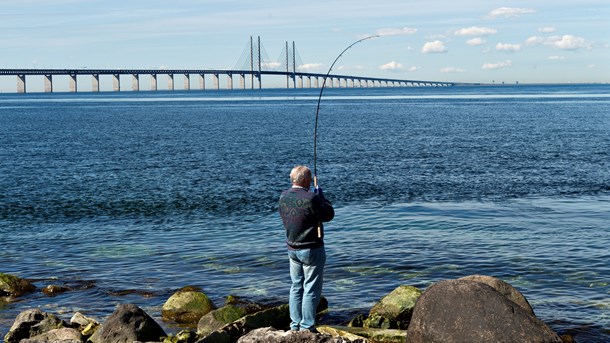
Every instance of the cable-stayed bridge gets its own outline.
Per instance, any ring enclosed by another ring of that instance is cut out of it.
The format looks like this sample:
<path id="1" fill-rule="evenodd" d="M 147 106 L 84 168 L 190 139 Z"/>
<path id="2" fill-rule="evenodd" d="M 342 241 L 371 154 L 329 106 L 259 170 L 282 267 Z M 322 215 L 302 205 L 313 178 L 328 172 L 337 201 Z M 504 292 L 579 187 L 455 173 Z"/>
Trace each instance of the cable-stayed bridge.
<path id="1" fill-rule="evenodd" d="M 131 90 L 140 92 L 140 76 L 150 76 L 149 89 L 153 91 L 164 89 L 159 87 L 159 75 L 166 75 L 167 90 L 176 90 L 176 75 L 183 75 L 183 90 L 200 89 L 263 89 L 263 76 L 286 77 L 286 88 L 318 88 L 324 86 L 328 88 L 365 87 L 442 87 L 453 86 L 459 83 L 451 82 L 382 78 L 343 74 L 325 74 L 302 71 L 297 62 L 300 58 L 293 41 L 291 47 L 287 41 L 281 57 L 282 61 L 269 61 L 258 37 L 256 43 L 251 36 L 249 44 L 244 50 L 236 66 L 232 69 L 90 69 L 86 68 L 76 69 L 0 69 L 0 76 L 17 76 L 17 93 L 27 93 L 30 79 L 35 76 L 42 76 L 45 92 L 55 92 L 54 82 L 58 77 L 67 78 L 69 86 L 67 91 L 74 92 L 79 91 L 79 84 L 86 75 L 91 78 L 91 92 L 100 92 L 100 78 L 108 76 L 112 79 L 112 91 L 121 91 L 121 78 L 131 77 Z M 226 79 L 226 87 L 221 87 L 221 77 Z"/>

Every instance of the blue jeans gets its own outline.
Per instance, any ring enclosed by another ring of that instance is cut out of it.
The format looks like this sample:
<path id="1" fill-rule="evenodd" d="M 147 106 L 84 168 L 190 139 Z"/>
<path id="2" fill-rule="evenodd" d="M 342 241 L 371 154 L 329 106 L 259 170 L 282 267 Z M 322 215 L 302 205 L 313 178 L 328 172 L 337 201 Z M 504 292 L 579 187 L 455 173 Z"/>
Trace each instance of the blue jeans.
<path id="1" fill-rule="evenodd" d="M 326 260 L 326 253 L 324 247 L 312 249 L 289 250 L 288 254 L 290 262 L 290 273 L 292 284 L 290 292 L 289 303 L 291 322 L 291 330 L 309 330 L 313 329 L 315 325 L 317 308 L 321 297 L 324 267 Z"/>

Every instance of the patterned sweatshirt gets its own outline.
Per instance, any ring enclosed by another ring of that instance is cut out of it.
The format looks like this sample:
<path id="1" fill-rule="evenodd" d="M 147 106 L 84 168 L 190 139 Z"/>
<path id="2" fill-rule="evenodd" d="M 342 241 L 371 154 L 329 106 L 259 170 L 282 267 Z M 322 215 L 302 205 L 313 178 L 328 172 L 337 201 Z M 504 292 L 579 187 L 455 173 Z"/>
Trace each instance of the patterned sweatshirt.
<path id="1" fill-rule="evenodd" d="M 323 222 L 330 222 L 334 217 L 334 210 L 331 203 L 322 196 L 314 194 L 305 189 L 293 187 L 281 193 L 279 204 L 279 213 L 283 222 L 286 232 L 286 241 L 288 248 L 294 250 L 316 248 L 323 246 L 323 227 L 321 231 L 321 237 L 318 237 L 318 227 Z"/>

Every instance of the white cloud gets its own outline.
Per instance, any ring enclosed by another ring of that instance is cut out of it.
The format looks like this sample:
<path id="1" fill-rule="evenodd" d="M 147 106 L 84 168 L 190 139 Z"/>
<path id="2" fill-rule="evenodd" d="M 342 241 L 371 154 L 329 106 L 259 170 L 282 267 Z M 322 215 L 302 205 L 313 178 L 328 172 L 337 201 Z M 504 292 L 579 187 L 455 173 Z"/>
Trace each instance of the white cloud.
<path id="1" fill-rule="evenodd" d="M 499 43 L 496 45 L 496 49 L 497 51 L 516 52 L 521 50 L 521 45 L 517 44 Z"/>
<path id="2" fill-rule="evenodd" d="M 591 69 L 592 69 L 597 67 L 598 66 L 594 64 L 590 64 L 586 66 Z"/>
<path id="3" fill-rule="evenodd" d="M 545 38 L 543 37 L 535 36 L 529 37 L 526 41 L 526 45 L 542 45 L 542 44 L 564 50 L 576 50 L 580 48 L 591 49 L 592 45 L 585 40 L 584 38 L 572 35 L 565 35 L 561 36 L 554 36 Z"/>
<path id="4" fill-rule="evenodd" d="M 395 71 L 404 69 L 404 66 L 398 62 L 392 61 L 390 62 L 389 62 L 380 66 L 379 65 L 379 69 L 384 70 Z"/>
<path id="5" fill-rule="evenodd" d="M 466 44 L 472 46 L 476 46 L 483 45 L 485 42 L 486 41 L 479 37 L 475 38 L 473 38 L 466 41 Z"/>
<path id="6" fill-rule="evenodd" d="M 554 56 L 550 56 L 549 55 L 548 60 L 565 60 L 565 57 L 561 56 L 553 55 Z"/>
<path id="7" fill-rule="evenodd" d="M 516 17 L 520 15 L 533 13 L 537 12 L 533 9 L 529 8 L 518 8 L 504 7 L 500 7 L 489 12 L 488 17 L 492 18 L 505 17 L 507 18 Z"/>
<path id="8" fill-rule="evenodd" d="M 262 63 L 261 64 L 261 68 L 270 69 L 275 69 L 280 67 L 281 65 L 281 63 L 279 62 L 264 62 Z"/>
<path id="9" fill-rule="evenodd" d="M 542 28 L 538 28 L 538 31 L 542 33 L 552 33 L 556 31 L 556 28 L 554 27 L 540 27 Z"/>
<path id="10" fill-rule="evenodd" d="M 411 72 L 415 72 L 421 69 L 422 68 L 415 66 L 413 66 L 409 68 L 408 71 Z"/>
<path id="11" fill-rule="evenodd" d="M 508 60 L 507 61 L 503 61 L 495 63 L 487 63 L 483 64 L 482 69 L 489 70 L 499 69 L 508 67 L 512 66 L 512 61 Z"/>
<path id="12" fill-rule="evenodd" d="M 322 64 L 320 63 L 308 63 L 300 65 L 299 65 L 297 69 L 302 70 L 320 70 L 322 66 Z"/>
<path id="13" fill-rule="evenodd" d="M 384 36 L 408 35 L 416 34 L 415 33 L 419 30 L 415 28 L 404 27 L 402 28 L 385 28 L 379 29 L 376 31 L 377 35 Z"/>
<path id="14" fill-rule="evenodd" d="M 424 53 L 442 53 L 447 52 L 447 50 L 442 41 L 437 40 L 430 42 L 426 42 L 422 48 L 421 52 Z"/>
<path id="15" fill-rule="evenodd" d="M 535 36 L 531 36 L 533 37 L 529 37 L 526 41 L 526 45 L 531 45 L 529 46 L 536 45 L 544 44 L 545 40 L 543 37 Z"/>
<path id="16" fill-rule="evenodd" d="M 461 73 L 465 71 L 465 70 L 460 68 L 454 67 L 444 67 L 446 68 L 441 68 L 440 71 L 442 73 Z"/>
<path id="17" fill-rule="evenodd" d="M 591 46 L 586 42 L 584 38 L 576 36 L 570 35 L 565 35 L 561 37 L 550 37 L 547 41 L 548 44 L 557 48 L 564 50 L 576 50 L 580 48 L 590 48 Z"/>
<path id="18" fill-rule="evenodd" d="M 497 33 L 497 30 L 492 28 L 482 27 L 473 26 L 468 28 L 463 28 L 455 31 L 454 34 L 458 36 L 482 36 L 486 35 L 495 34 Z"/>

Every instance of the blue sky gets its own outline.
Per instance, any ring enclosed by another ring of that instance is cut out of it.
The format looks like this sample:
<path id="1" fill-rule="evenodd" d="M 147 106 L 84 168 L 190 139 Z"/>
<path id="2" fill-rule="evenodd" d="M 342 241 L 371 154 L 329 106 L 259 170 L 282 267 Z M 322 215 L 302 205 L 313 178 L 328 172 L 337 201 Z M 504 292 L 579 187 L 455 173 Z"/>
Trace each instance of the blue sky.
<path id="1" fill-rule="evenodd" d="M 178 0 L 174 1 L 56 0 L 0 0 L 0 68 L 234 68 L 251 37 L 259 36 L 271 60 L 278 59 L 287 41 L 295 41 L 302 62 L 301 70 L 324 73 L 341 50 L 357 39 L 370 35 L 381 34 L 380 38 L 363 42 L 345 54 L 333 70 L 338 73 L 406 79 L 476 82 L 610 82 L 610 0 L 495 1 L 491 0 L 337 1 L 253 1 L 235 0 L 213 1 Z M 14 88 L 15 79 L 0 76 L 0 90 Z"/>

